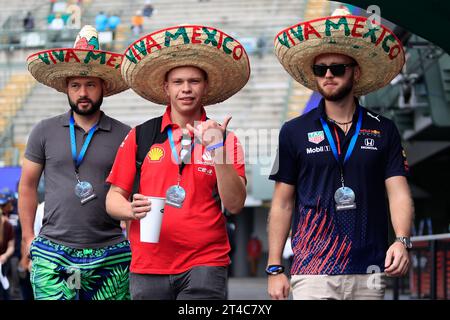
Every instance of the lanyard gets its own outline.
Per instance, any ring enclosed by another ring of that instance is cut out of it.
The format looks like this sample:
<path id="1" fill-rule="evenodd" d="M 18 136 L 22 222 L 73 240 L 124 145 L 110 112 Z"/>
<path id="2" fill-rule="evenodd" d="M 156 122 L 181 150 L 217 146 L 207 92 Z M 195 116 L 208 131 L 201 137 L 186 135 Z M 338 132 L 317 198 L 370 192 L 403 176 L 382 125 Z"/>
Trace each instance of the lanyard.
<path id="1" fill-rule="evenodd" d="M 359 108 L 359 114 L 356 129 L 352 137 L 343 162 L 342 167 L 345 163 L 350 157 L 353 151 L 362 124 L 362 110 L 363 109 Z M 327 138 L 329 142 L 334 156 L 337 162 L 340 163 L 339 160 L 339 156 L 336 147 L 335 143 L 328 125 L 326 121 L 321 117 L 320 119 Z"/>
<path id="2" fill-rule="evenodd" d="M 78 174 L 78 169 L 80 166 L 83 160 L 88 147 L 96 129 L 97 129 L 97 124 L 96 124 L 90 129 L 87 137 L 82 147 L 78 156 L 77 155 L 76 139 L 74 126 L 75 122 L 73 116 L 74 115 L 71 115 L 70 120 L 70 131 L 71 149 L 73 161 L 75 168 L 76 173 Z"/>
<path id="3" fill-rule="evenodd" d="M 168 136 L 171 148 L 172 153 L 175 159 L 178 164 L 179 168 L 179 176 L 181 176 L 183 170 L 186 164 L 185 162 L 179 160 L 178 154 L 176 148 L 173 137 L 172 129 L 173 128 L 169 127 L 168 132 Z M 190 149 L 190 153 L 192 153 L 192 150 L 194 145 L 192 142 Z"/>

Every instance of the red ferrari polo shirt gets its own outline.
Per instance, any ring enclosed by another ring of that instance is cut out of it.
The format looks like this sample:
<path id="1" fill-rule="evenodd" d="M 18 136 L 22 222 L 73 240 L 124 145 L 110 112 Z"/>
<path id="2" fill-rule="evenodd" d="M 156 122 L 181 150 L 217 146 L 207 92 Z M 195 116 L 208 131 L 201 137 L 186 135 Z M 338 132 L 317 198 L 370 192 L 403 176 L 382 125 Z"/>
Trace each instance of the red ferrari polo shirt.
<path id="1" fill-rule="evenodd" d="M 218 195 L 217 184 L 215 169 L 211 156 L 201 144 L 194 144 L 190 164 L 185 165 L 181 178 L 180 186 L 186 190 L 186 198 L 181 209 L 165 205 L 163 219 L 161 227 L 159 243 L 146 243 L 140 241 L 140 224 L 138 220 L 131 221 L 129 238 L 131 243 L 132 253 L 131 272 L 149 274 L 175 274 L 184 272 L 195 266 L 201 265 L 218 266 L 227 266 L 230 261 L 228 255 L 230 248 L 226 230 L 225 220 Z M 168 188 L 177 184 L 178 172 L 179 167 L 172 154 L 169 138 L 163 142 L 152 145 L 142 165 L 139 193 L 149 196 L 164 197 Z M 137 150 L 135 134 L 135 129 L 132 129 L 119 148 L 113 167 L 107 181 L 131 193 L 136 171 L 135 164 L 135 158 Z M 245 179 L 245 169 L 243 151 L 238 139 L 233 133 L 228 133 L 226 141 L 227 159 L 232 162 L 237 174 Z M 182 131 L 180 127 L 172 122 L 170 115 L 171 109 L 169 105 L 162 119 L 161 132 L 171 127 L 173 131 L 173 137 L 178 155 L 181 148 Z M 203 108 L 201 121 L 206 121 L 206 114 Z"/>

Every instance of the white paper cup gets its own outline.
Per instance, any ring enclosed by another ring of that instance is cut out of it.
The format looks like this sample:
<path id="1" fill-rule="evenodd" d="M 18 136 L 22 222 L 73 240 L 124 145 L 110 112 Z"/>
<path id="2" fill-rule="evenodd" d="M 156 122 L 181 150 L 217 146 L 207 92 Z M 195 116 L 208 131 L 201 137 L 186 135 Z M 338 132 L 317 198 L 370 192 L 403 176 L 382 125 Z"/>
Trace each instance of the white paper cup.
<path id="1" fill-rule="evenodd" d="M 147 197 L 151 202 L 151 211 L 147 213 L 145 217 L 140 220 L 140 241 L 150 243 L 158 243 L 160 234 L 161 225 L 163 217 L 165 201 L 165 198 L 157 197 Z"/>

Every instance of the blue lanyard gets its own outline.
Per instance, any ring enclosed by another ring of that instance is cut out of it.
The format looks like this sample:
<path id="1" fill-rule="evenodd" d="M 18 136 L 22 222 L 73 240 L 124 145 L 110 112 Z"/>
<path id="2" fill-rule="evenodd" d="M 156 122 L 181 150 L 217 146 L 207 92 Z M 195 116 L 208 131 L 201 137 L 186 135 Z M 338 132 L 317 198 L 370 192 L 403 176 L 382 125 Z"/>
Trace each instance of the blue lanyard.
<path id="1" fill-rule="evenodd" d="M 179 166 L 179 175 L 181 176 L 183 170 L 186 164 L 187 163 L 181 162 L 180 164 L 180 162 L 176 148 L 173 137 L 172 129 L 170 126 L 168 129 L 168 134 L 169 142 L 171 147 L 171 151 L 175 159 Z M 191 153 L 194 146 L 193 142 L 191 145 L 190 152 Z"/>
<path id="2" fill-rule="evenodd" d="M 77 154 L 76 139 L 74 126 L 75 122 L 73 116 L 74 115 L 71 115 L 70 120 L 70 130 L 71 148 L 72 156 L 75 167 L 75 170 L 78 174 L 78 169 L 81 164 L 83 160 L 88 147 L 93 136 L 97 128 L 97 124 L 96 124 L 90 129 L 87 137 L 77 158 Z"/>
<path id="3" fill-rule="evenodd" d="M 180 163 L 178 156 L 178 155 L 174 141 L 173 137 L 172 128 L 169 127 L 168 132 L 168 136 L 171 148 L 172 153 L 175 159 L 178 164 Z"/>
<path id="4" fill-rule="evenodd" d="M 363 108 L 359 107 L 359 113 L 358 120 L 355 132 L 352 137 L 348 148 L 345 156 L 343 166 L 348 159 L 349 159 L 353 151 L 362 124 L 362 109 Z M 326 121 L 321 117 L 320 119 L 327 138 L 329 142 L 334 156 L 338 163 L 340 163 L 338 154 L 335 143 L 328 125 Z"/>

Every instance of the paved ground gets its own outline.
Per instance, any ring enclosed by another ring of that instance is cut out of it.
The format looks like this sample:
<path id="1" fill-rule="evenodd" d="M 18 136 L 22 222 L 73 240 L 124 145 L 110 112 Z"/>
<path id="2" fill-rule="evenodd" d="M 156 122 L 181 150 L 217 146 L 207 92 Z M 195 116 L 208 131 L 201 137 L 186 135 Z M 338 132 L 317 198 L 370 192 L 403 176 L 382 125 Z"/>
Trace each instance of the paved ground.
<path id="1" fill-rule="evenodd" d="M 229 279 L 229 300 L 266 300 L 270 299 L 267 293 L 267 277 L 251 278 L 233 278 L 233 277 Z"/>
<path id="2" fill-rule="evenodd" d="M 267 277 L 259 277 L 255 278 L 229 278 L 229 300 L 268 300 L 270 299 L 267 293 Z M 392 289 L 387 289 L 385 296 L 385 300 L 393 300 L 393 293 Z M 406 295 L 401 295 L 399 300 L 408 300 L 411 298 Z"/>

